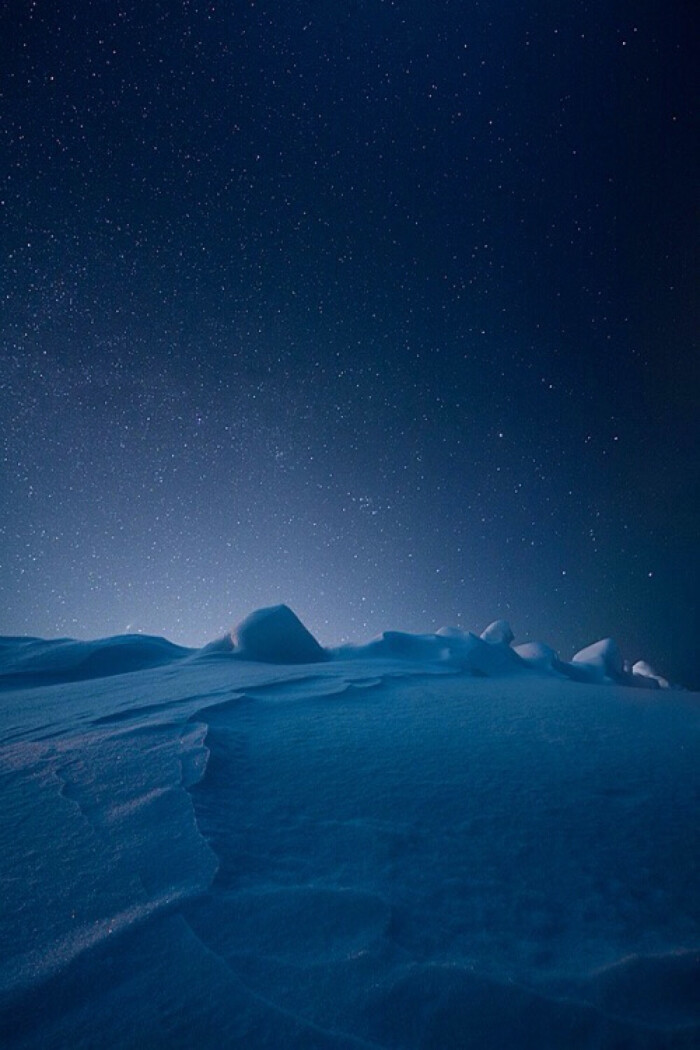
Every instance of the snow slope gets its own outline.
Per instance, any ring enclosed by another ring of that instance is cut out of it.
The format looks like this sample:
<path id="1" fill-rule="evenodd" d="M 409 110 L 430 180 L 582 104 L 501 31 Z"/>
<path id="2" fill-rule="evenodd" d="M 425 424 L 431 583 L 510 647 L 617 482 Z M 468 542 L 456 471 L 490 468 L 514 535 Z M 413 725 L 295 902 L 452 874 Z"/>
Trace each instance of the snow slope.
<path id="1" fill-rule="evenodd" d="M 429 642 L 410 643 L 390 631 L 388 643 L 310 664 L 266 664 L 240 659 L 224 645 L 123 674 L 43 685 L 7 676 L 0 697 L 0 768 L 3 906 L 0 927 L 0 1045 L 15 1048 L 174 1047 L 309 1048 L 548 1048 L 680 1048 L 700 1044 L 699 707 L 697 694 L 575 682 L 554 671 L 543 648 L 503 658 L 507 643 L 466 637 L 461 663 Z M 468 658 L 478 642 L 502 655 L 475 675 Z M 609 646 L 594 654 L 602 678 Z"/>

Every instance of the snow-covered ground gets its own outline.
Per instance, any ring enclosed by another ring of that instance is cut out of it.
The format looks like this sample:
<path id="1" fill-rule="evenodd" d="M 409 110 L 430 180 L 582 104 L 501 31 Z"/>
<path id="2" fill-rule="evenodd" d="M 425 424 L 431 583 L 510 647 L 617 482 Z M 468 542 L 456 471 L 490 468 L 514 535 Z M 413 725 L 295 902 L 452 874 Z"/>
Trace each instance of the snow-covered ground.
<path id="1" fill-rule="evenodd" d="M 700 1043 L 700 701 L 697 694 L 637 686 L 611 642 L 583 651 L 571 675 L 547 646 L 512 648 L 506 625 L 493 625 L 482 639 L 452 631 L 417 638 L 393 632 L 372 644 L 331 654 L 318 650 L 278 610 L 204 651 L 181 650 L 157 639 L 130 638 L 84 643 L 5 640 L 0 649 L 0 740 L 2 915 L 0 922 L 0 1044 L 11 1048 L 226 1047 L 309 1050 L 354 1047 L 447 1050 L 696 1048 Z M 280 653 L 303 653 L 312 663 L 262 663 Z"/>

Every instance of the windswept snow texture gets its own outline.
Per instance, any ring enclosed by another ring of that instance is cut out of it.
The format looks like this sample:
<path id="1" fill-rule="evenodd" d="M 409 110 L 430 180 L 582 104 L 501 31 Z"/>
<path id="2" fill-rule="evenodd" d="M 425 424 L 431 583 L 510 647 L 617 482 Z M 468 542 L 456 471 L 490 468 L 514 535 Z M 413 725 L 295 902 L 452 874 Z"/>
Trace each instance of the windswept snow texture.
<path id="1" fill-rule="evenodd" d="M 490 642 L 454 629 L 415 640 L 398 632 L 324 662 L 282 666 L 235 659 L 226 645 L 120 675 L 44 685 L 6 678 L 0 706 L 0 768 L 2 911 L 0 926 L 0 1044 L 8 1048 L 246 1048 L 429 1050 L 690 1050 L 700 1045 L 699 697 L 695 694 L 568 681 L 545 645 L 512 651 L 502 631 Z M 584 667 L 605 678 L 611 656 L 605 646 Z M 16 646 L 46 644 L 13 640 L 15 674 L 29 676 L 32 660 L 18 661 Z"/>

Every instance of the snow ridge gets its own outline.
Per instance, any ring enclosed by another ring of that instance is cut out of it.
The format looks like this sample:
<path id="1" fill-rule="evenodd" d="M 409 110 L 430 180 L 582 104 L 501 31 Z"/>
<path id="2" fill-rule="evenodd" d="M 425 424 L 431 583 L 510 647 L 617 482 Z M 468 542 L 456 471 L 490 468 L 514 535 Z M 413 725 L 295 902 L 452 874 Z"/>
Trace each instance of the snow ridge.
<path id="1" fill-rule="evenodd" d="M 434 634 L 414 634 L 390 630 L 367 643 L 324 649 L 286 604 L 254 611 L 228 634 L 197 650 L 187 649 L 154 636 L 127 635 L 87 642 L 70 640 L 44 641 L 40 639 L 0 638 L 0 689 L 14 689 L 101 678 L 181 663 L 208 663 L 233 660 L 286 666 L 316 664 L 331 660 L 397 659 L 436 665 L 470 674 L 487 677 L 532 671 L 591 684 L 612 683 L 646 688 L 666 688 L 671 684 L 644 660 L 625 661 L 615 641 L 609 638 L 594 643 L 577 652 L 570 661 L 561 660 L 555 651 L 540 641 L 513 647 L 514 635 L 509 622 L 497 619 L 478 635 L 455 627 L 443 627 Z"/>

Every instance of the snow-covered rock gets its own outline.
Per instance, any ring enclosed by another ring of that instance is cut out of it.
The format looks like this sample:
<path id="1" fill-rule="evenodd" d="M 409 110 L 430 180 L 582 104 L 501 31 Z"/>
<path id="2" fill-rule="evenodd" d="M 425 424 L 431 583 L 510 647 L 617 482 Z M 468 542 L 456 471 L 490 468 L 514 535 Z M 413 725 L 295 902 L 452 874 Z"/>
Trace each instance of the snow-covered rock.
<path id="1" fill-rule="evenodd" d="M 493 622 L 481 633 L 481 639 L 491 644 L 501 644 L 510 645 L 514 640 L 514 635 L 509 623 L 505 620 L 500 619 Z"/>
<path id="2" fill-rule="evenodd" d="M 401 631 L 386 631 L 366 644 L 356 645 L 345 645 L 333 650 L 333 656 L 342 659 L 364 659 L 368 658 L 395 659 L 432 663 L 441 662 L 449 658 L 450 648 L 446 640 L 437 635 L 427 634 L 413 634 Z"/>
<path id="3" fill-rule="evenodd" d="M 444 659 L 448 652 L 444 642 L 435 635 L 422 635 L 396 631 L 387 631 L 382 634 L 382 648 L 387 656 L 405 658 L 415 660 L 439 660 Z"/>
<path id="4" fill-rule="evenodd" d="M 443 664 L 463 672 L 486 677 L 523 672 L 527 673 L 528 667 L 507 644 L 486 641 L 472 633 L 453 628 L 441 628 L 437 634 L 411 634 L 406 632 L 388 631 L 364 646 L 345 646 L 333 651 L 334 657 L 344 659 L 358 659 L 375 658 L 407 660 L 414 662 Z"/>
<path id="5" fill-rule="evenodd" d="M 591 680 L 598 678 L 606 678 L 615 681 L 623 681 L 625 676 L 623 657 L 617 644 L 612 638 L 606 638 L 590 645 L 576 653 L 572 658 L 571 663 L 583 666 L 591 671 Z"/>
<path id="6" fill-rule="evenodd" d="M 529 665 L 544 670 L 557 670 L 557 665 L 559 662 L 558 655 L 554 649 L 542 642 L 528 642 L 514 647 L 514 652 Z"/>
<path id="7" fill-rule="evenodd" d="M 328 658 L 326 652 L 289 607 L 283 604 L 260 609 L 247 616 L 231 633 L 235 648 L 235 655 L 243 659 L 280 664 L 314 663 Z"/>
<path id="8" fill-rule="evenodd" d="M 632 667 L 632 673 L 635 679 L 643 678 L 650 682 L 656 682 L 657 686 L 661 688 L 670 688 L 670 683 L 666 678 L 660 675 L 652 668 L 650 664 L 643 660 L 638 660 Z M 641 684 L 636 681 L 635 684 Z"/>
<path id="9" fill-rule="evenodd" d="M 452 638 L 465 638 L 469 632 L 466 631 L 458 627 L 452 626 L 443 626 L 437 631 L 437 635 L 441 637 Z"/>
<path id="10" fill-rule="evenodd" d="M 527 671 L 527 666 L 509 644 L 495 641 L 487 641 L 469 631 L 462 639 L 455 638 L 451 639 L 450 651 L 451 659 L 459 664 L 460 668 L 471 673 L 488 677 Z"/>

